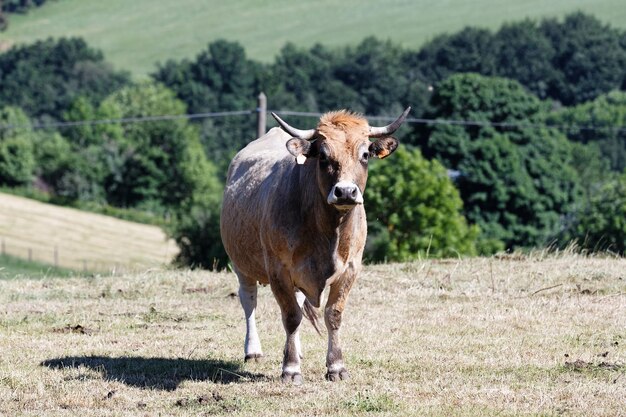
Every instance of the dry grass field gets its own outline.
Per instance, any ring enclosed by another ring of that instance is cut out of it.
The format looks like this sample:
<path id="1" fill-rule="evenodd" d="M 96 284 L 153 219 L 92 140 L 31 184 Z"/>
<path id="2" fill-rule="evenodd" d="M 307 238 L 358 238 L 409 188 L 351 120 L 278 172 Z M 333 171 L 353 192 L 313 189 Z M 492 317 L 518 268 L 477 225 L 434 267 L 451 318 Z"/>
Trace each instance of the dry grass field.
<path id="1" fill-rule="evenodd" d="M 260 363 L 242 363 L 244 323 L 234 274 L 181 271 L 150 271 L 119 276 L 76 278 L 15 279 L 0 281 L 0 416 L 55 416 L 59 415 L 102 416 L 210 415 L 251 416 L 423 415 L 500 416 L 537 415 L 626 416 L 626 260 L 559 253 L 548 255 L 539 253 L 527 257 L 513 256 L 459 260 L 428 260 L 408 264 L 368 266 L 351 295 L 342 330 L 345 357 L 352 379 L 334 384 L 324 380 L 325 341 L 306 322 L 303 330 L 304 384 L 296 387 L 279 382 L 283 333 L 278 309 L 268 288 L 260 289 L 258 323 L 266 356 Z"/>
<path id="2" fill-rule="evenodd" d="M 80 270 L 86 269 L 100 271 L 116 269 L 124 270 L 157 266 L 169 263 L 178 250 L 175 243 L 167 238 L 164 232 L 158 227 L 129 222 L 110 217 L 69 208 L 56 206 L 21 197 L 0 193 L 0 234 L 6 254 L 25 259 L 29 258 L 29 249 L 32 260 L 55 265 L 55 246 L 57 250 L 56 262 L 58 266 Z"/>

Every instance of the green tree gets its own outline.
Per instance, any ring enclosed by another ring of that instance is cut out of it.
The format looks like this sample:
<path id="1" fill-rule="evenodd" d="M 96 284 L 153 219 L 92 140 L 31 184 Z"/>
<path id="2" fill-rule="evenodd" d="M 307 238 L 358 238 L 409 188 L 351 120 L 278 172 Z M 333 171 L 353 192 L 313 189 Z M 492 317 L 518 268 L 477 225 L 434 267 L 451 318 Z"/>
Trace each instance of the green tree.
<path id="1" fill-rule="evenodd" d="M 431 102 L 433 109 L 430 118 L 470 120 L 481 123 L 462 126 L 435 124 L 416 133 L 427 157 L 440 159 L 445 166 L 460 171 L 458 183 L 468 220 L 480 226 L 485 247 L 498 248 L 498 240 L 507 248 L 524 247 L 547 244 L 562 228 L 562 221 L 579 197 L 580 190 L 576 173 L 572 166 L 572 148 L 563 135 L 554 130 L 523 125 L 543 123 L 548 106 L 524 90 L 519 83 L 507 79 L 485 77 L 475 74 L 460 74 L 451 77 L 438 86 Z M 505 123 L 520 124 L 514 127 Z"/>
<path id="2" fill-rule="evenodd" d="M 491 75 L 495 73 L 494 39 L 493 35 L 489 30 L 471 27 L 467 27 L 456 33 L 440 35 L 424 45 L 418 52 L 414 54 L 413 64 L 419 68 L 426 80 L 433 84 L 447 78 L 452 74 L 464 72 L 473 72 L 487 75 Z"/>
<path id="3" fill-rule="evenodd" d="M 175 212 L 173 221 L 168 230 L 169 235 L 176 241 L 180 251 L 176 259 L 176 263 L 194 268 L 219 269 L 227 265 L 228 257 L 222 244 L 220 233 L 220 216 L 223 187 L 220 182 L 214 165 L 205 161 L 201 163 L 188 164 L 189 168 L 193 170 L 189 175 L 199 180 L 197 187 L 190 198 L 182 202 Z M 191 154 L 195 155 L 202 155 L 198 144 L 198 151 Z"/>
<path id="4" fill-rule="evenodd" d="M 69 142 L 57 132 L 46 132 L 36 135 L 34 143 L 34 154 L 36 162 L 35 174 L 37 178 L 37 186 L 42 189 L 52 193 L 59 194 L 59 187 L 65 174 L 71 169 L 71 164 L 73 160 L 72 149 Z"/>
<path id="5" fill-rule="evenodd" d="M 64 128 L 63 133 L 71 152 L 64 157 L 59 155 L 63 163 L 57 174 L 52 179 L 50 184 L 57 195 L 68 201 L 79 200 L 115 204 L 110 197 L 110 189 L 115 187 L 116 181 L 120 181 L 123 157 L 119 155 L 124 148 L 125 141 L 123 127 L 118 123 L 112 123 L 94 124 L 86 123 Z M 119 119 L 122 115 L 122 111 L 107 103 L 96 106 L 87 98 L 80 95 L 63 114 L 64 121 L 71 122 L 78 122 L 96 120 Z M 59 142 L 59 152 L 66 146 Z"/>
<path id="6" fill-rule="evenodd" d="M 514 23 L 504 24 L 494 35 L 495 73 L 500 76 L 516 80 L 541 99 L 549 98 L 550 88 L 556 81 L 559 74 L 553 63 L 556 53 L 555 49 L 550 40 L 539 28 L 537 23 L 528 19 Z"/>
<path id="7" fill-rule="evenodd" d="M 626 167 L 626 116 L 626 92 L 620 91 L 614 91 L 607 94 L 600 96 L 591 102 L 581 104 L 577 106 L 563 109 L 550 115 L 550 122 L 555 124 L 568 126 L 566 133 L 570 140 L 584 144 L 594 144 L 599 148 L 603 158 L 609 161 L 610 167 L 613 171 L 622 172 Z"/>
<path id="8" fill-rule="evenodd" d="M 408 86 L 408 81 L 403 60 L 403 50 L 389 41 L 384 42 L 372 37 L 364 39 L 356 48 L 346 48 L 335 68 L 334 73 L 336 78 L 356 92 L 359 99 L 358 106 L 352 106 L 353 110 L 362 111 L 368 114 L 380 114 L 401 112 L 405 105 L 404 99 Z M 342 106 L 342 103 L 335 103 L 336 106 Z"/>
<path id="9" fill-rule="evenodd" d="M 555 51 L 553 59 L 553 65 L 559 72 L 559 76 L 550 88 L 549 95 L 557 99 L 562 103 L 569 106 L 591 100 L 600 95 L 615 89 L 619 89 L 626 73 L 626 50 L 621 43 L 623 33 L 602 23 L 594 17 L 580 12 L 576 12 L 565 17 L 564 22 L 560 23 L 553 19 L 545 19 L 541 25 L 541 30 L 550 41 Z"/>
<path id="10" fill-rule="evenodd" d="M 17 186 L 30 185 L 33 179 L 35 164 L 35 160 L 33 152 L 33 133 L 30 127 L 30 121 L 21 109 L 13 107 L 5 107 L 0 109 L 0 141 L 0 185 L 4 185 L 12 187 Z"/>
<path id="11" fill-rule="evenodd" d="M 368 214 L 369 239 L 366 249 L 366 258 L 375 261 L 408 261 L 423 256 L 445 257 L 476 254 L 475 240 L 478 234 L 478 227 L 469 226 L 462 214 L 463 203 L 446 170 L 438 161 L 425 161 L 419 150 L 400 147 L 393 156 L 393 161 L 372 164 L 365 201 Z"/>
<path id="12" fill-rule="evenodd" d="M 128 73 L 114 71 L 104 60 L 102 53 L 91 48 L 80 38 L 63 38 L 58 40 L 49 39 L 44 41 L 38 41 L 30 45 L 16 46 L 0 55 L 0 106 L 10 105 L 20 107 L 32 118 L 51 117 L 58 120 L 78 96 L 84 96 L 94 104 L 129 81 Z"/>
<path id="13" fill-rule="evenodd" d="M 592 16 L 578 12 L 566 16 L 562 22 L 555 19 L 545 19 L 538 23 L 528 20 L 504 25 L 496 34 L 484 29 L 466 28 L 456 33 L 437 36 L 416 52 L 408 52 L 410 66 L 417 68 L 422 80 L 433 85 L 456 73 L 474 72 L 484 75 L 496 75 L 515 79 L 541 98 L 550 98 L 569 106 L 587 101 L 622 86 L 626 77 L 626 45 L 623 32 L 603 24 Z"/>
<path id="14" fill-rule="evenodd" d="M 192 165 L 201 163 L 206 164 L 204 155 L 198 146 L 199 140 L 197 130 L 184 118 L 167 120 L 157 120 L 144 123 L 130 123 L 121 125 L 121 136 L 106 145 L 109 173 L 105 181 L 107 201 L 115 206 L 143 208 L 151 210 L 170 210 L 176 207 L 191 196 L 197 187 L 198 178 L 191 176 L 198 171 Z M 145 82 L 140 84 L 124 88 L 114 93 L 102 102 L 101 108 L 107 108 L 124 118 L 151 116 L 173 116 L 186 114 L 186 107 L 171 91 L 159 84 Z"/>
<path id="15" fill-rule="evenodd" d="M 171 60 L 160 66 L 152 76 L 157 81 L 167 86 L 185 103 L 191 113 L 250 110 L 256 107 L 256 97 L 261 90 L 259 83 L 263 73 L 262 65 L 247 58 L 243 47 L 237 43 L 219 40 L 209 44 L 207 49 L 199 54 L 194 61 L 185 60 L 177 62 Z M 232 156 L 233 152 L 254 138 L 255 127 L 254 118 L 247 115 L 201 120 L 200 134 L 206 153 L 211 160 L 222 164 Z"/>
<path id="16" fill-rule="evenodd" d="M 577 218 L 572 228 L 574 232 L 568 237 L 576 239 L 581 246 L 592 251 L 599 251 L 608 250 L 626 256 L 626 170 L 622 175 L 607 181 L 591 198 L 588 205 L 577 214 Z"/>

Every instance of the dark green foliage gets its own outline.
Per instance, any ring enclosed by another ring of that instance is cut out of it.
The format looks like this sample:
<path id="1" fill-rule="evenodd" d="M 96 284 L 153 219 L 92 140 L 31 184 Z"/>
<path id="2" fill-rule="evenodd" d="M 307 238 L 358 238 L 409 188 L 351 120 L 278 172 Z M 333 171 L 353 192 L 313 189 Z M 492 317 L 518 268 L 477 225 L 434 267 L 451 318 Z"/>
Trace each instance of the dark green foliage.
<path id="1" fill-rule="evenodd" d="M 280 52 L 270 70 L 264 85 L 271 101 L 270 105 L 274 108 L 304 111 L 321 112 L 336 109 L 340 106 L 357 110 L 362 110 L 358 95 L 340 79 L 335 74 L 335 69 L 341 58 L 341 53 L 337 50 L 331 50 L 319 44 L 314 46 L 309 50 L 299 49 L 292 44 L 287 44 Z M 338 104 L 341 100 L 344 104 Z"/>
<path id="2" fill-rule="evenodd" d="M 458 183 L 468 220 L 479 225 L 489 246 L 497 249 L 497 242 L 501 241 L 508 248 L 542 245 L 559 232 L 562 217 L 570 210 L 579 193 L 577 174 L 571 167 L 572 150 L 566 139 L 556 131 L 547 128 L 497 127 L 490 125 L 451 126 L 435 124 L 422 132 L 421 143 L 427 155 L 441 160 L 447 167 L 460 171 Z M 439 85 L 432 99 L 433 111 L 430 116 L 434 118 L 472 120 L 490 123 L 496 122 L 539 123 L 545 115 L 546 105 L 528 93 L 516 82 L 498 78 L 490 78 L 472 74 L 454 75 Z"/>
<path id="3" fill-rule="evenodd" d="M 214 184 L 202 194 L 200 192 L 192 203 L 185 204 L 179 209 L 172 225 L 169 229 L 170 236 L 175 239 L 180 250 L 175 261 L 181 265 L 210 269 L 220 269 L 226 266 L 228 258 L 222 244 L 220 233 L 221 185 Z M 212 173 L 217 179 L 217 172 Z"/>
<path id="4" fill-rule="evenodd" d="M 352 109 L 358 111 L 362 111 L 367 114 L 401 113 L 405 106 L 404 95 L 408 87 L 408 81 L 403 63 L 403 51 L 389 41 L 384 42 L 371 37 L 366 39 L 355 48 L 346 48 L 334 71 L 336 78 L 355 92 L 359 101 Z M 335 108 L 352 104 L 350 102 L 342 105 L 339 101 L 332 104 Z"/>
<path id="5" fill-rule="evenodd" d="M 182 265 L 212 269 L 225 267 L 228 261 L 228 257 L 222 244 L 220 233 L 220 219 L 221 203 L 223 188 L 218 179 L 218 174 L 214 165 L 206 161 L 198 143 L 192 153 L 198 161 L 187 165 L 190 171 L 189 176 L 197 179 L 195 188 L 191 196 L 182 202 L 175 212 L 174 220 L 168 230 L 170 235 L 177 243 L 180 250 L 175 261 Z"/>
<path id="6" fill-rule="evenodd" d="M 0 106 L 10 105 L 20 107 L 32 118 L 51 117 L 58 120 L 78 96 L 84 96 L 92 103 L 97 103 L 107 95 L 129 82 L 127 73 L 113 71 L 103 58 L 101 53 L 88 47 L 82 39 L 74 38 L 57 40 L 50 39 L 36 42 L 30 45 L 14 47 L 0 55 Z"/>
<path id="7" fill-rule="evenodd" d="M 97 202 L 104 204 L 109 200 L 107 196 L 108 192 L 107 182 L 109 178 L 119 175 L 115 165 L 110 163 L 123 141 L 123 134 L 122 127 L 118 124 L 102 124 L 90 125 L 86 124 L 64 129 L 63 133 L 70 148 L 70 153 L 66 156 L 63 167 L 58 174 L 50 178 L 48 185 L 52 187 L 54 194 L 72 204 L 77 200 Z M 109 105 L 101 105 L 96 108 L 89 100 L 83 97 L 78 97 L 64 115 L 64 120 L 69 121 L 112 119 L 121 117 L 121 111 Z"/>
<path id="8" fill-rule="evenodd" d="M 122 132 L 114 132 L 108 137 L 113 139 L 106 143 L 102 153 L 107 173 L 104 181 L 107 201 L 115 206 L 124 207 L 143 207 L 151 211 L 157 211 L 161 209 L 171 210 L 190 197 L 196 189 L 199 179 L 194 175 L 202 175 L 195 164 L 207 164 L 199 144 L 198 132 L 184 119 L 157 121 L 147 123 L 130 123 L 119 126 Z M 178 115 L 187 113 L 184 104 L 175 98 L 172 92 L 160 85 L 151 83 L 143 83 L 135 86 L 124 88 L 108 97 L 101 105 L 101 112 L 108 108 L 111 112 L 125 118 L 137 117 L 149 115 Z"/>
<path id="9" fill-rule="evenodd" d="M 609 180 L 591 196 L 589 203 L 585 208 L 578 212 L 569 237 L 576 239 L 581 247 L 594 251 L 601 251 L 606 250 L 626 256 L 626 172 L 620 176 Z"/>
<path id="10" fill-rule="evenodd" d="M 366 247 L 365 258 L 374 261 L 406 261 L 428 256 L 445 257 L 476 254 L 475 240 L 479 232 L 476 226 L 469 227 L 462 213 L 463 204 L 456 189 L 448 176 L 446 169 L 437 161 L 428 161 L 423 158 L 419 150 L 400 147 L 388 160 L 372 163 L 365 200 L 368 214 L 369 241 Z"/>
<path id="11" fill-rule="evenodd" d="M 0 125 L 6 128 L 0 129 L 0 185 L 7 186 L 21 186 L 30 184 L 32 180 L 35 167 L 35 159 L 33 153 L 33 139 L 34 135 L 30 127 L 30 121 L 20 109 L 12 107 L 5 107 L 0 109 Z"/>
<path id="12" fill-rule="evenodd" d="M 4 0 L 1 2 L 1 11 L 11 13 L 26 13 L 30 8 L 38 7 L 46 3 L 46 0 Z"/>
<path id="13" fill-rule="evenodd" d="M 256 105 L 256 96 L 260 91 L 259 80 L 263 75 L 262 66 L 246 58 L 244 49 L 237 43 L 220 40 L 210 44 L 207 49 L 199 54 L 193 62 L 186 60 L 179 62 L 169 61 L 159 67 L 153 78 L 173 90 L 178 98 L 184 102 L 191 113 L 199 113 L 221 111 L 252 110 Z M 201 139 L 210 160 L 222 163 L 231 157 L 233 151 L 238 149 L 254 138 L 255 126 L 253 117 L 247 116 L 205 119 L 201 123 Z"/>
<path id="14" fill-rule="evenodd" d="M 551 115 L 550 119 L 551 123 L 569 126 L 566 133 L 570 140 L 585 144 L 595 144 L 599 148 L 603 158 L 609 161 L 610 167 L 613 171 L 622 172 L 626 167 L 626 92 L 616 91 L 599 97 L 593 101 L 574 107 L 564 109 Z"/>
<path id="15" fill-rule="evenodd" d="M 412 63 L 420 69 L 425 79 L 433 83 L 447 78 L 453 74 L 461 72 L 473 72 L 489 75 L 495 74 L 494 37 L 490 30 L 468 27 L 452 35 L 441 35 L 436 37 L 430 42 L 425 45 L 413 56 Z"/>
<path id="16" fill-rule="evenodd" d="M 552 61 L 555 56 L 555 49 L 551 42 L 541 31 L 537 23 L 527 19 L 520 22 L 503 25 L 498 32 L 494 34 L 493 48 L 495 56 L 495 73 L 503 77 L 517 80 L 538 97 L 545 100 L 554 92 L 550 90 L 559 75 L 558 68 L 554 66 Z"/>
<path id="17" fill-rule="evenodd" d="M 541 30 L 550 41 L 555 51 L 552 61 L 553 67 L 560 72 L 548 95 L 567 105 L 576 104 L 591 100 L 603 93 L 619 88 L 626 73 L 626 50 L 620 42 L 623 33 L 603 24 L 594 17 L 579 12 L 567 16 L 562 24 L 554 20 L 544 20 L 541 25 Z"/>
<path id="18" fill-rule="evenodd" d="M 49 191 L 59 190 L 59 186 L 64 176 L 71 167 L 73 162 L 72 149 L 70 143 L 62 136 L 56 132 L 52 133 L 45 132 L 36 136 L 34 150 L 35 159 L 37 163 L 37 167 L 35 171 L 39 188 Z"/>
<path id="19" fill-rule="evenodd" d="M 497 75 L 517 80 L 540 98 L 550 98 L 567 105 L 585 102 L 623 85 L 626 75 L 626 46 L 624 42 L 624 33 L 603 24 L 592 16 L 578 12 L 567 16 L 562 22 L 552 19 L 545 19 L 539 24 L 529 20 L 504 25 L 496 34 L 484 29 L 468 28 L 454 34 L 437 37 L 425 45 L 409 59 L 429 83 L 434 84 L 455 73 L 464 72 L 473 72 L 485 75 Z"/>

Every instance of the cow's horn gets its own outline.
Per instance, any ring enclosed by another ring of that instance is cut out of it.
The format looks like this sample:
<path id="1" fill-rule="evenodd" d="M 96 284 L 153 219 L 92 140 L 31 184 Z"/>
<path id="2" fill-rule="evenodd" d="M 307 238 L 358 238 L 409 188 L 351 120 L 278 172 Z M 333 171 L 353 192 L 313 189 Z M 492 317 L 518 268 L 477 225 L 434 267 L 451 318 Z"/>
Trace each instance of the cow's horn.
<path id="1" fill-rule="evenodd" d="M 392 123 L 386 126 L 382 127 L 370 127 L 370 131 L 369 136 L 372 137 L 379 137 L 389 135 L 395 132 L 399 128 L 406 118 L 411 109 L 409 105 L 399 118 Z"/>
<path id="2" fill-rule="evenodd" d="M 285 132 L 286 132 L 294 137 L 305 140 L 310 140 L 314 137 L 315 129 L 305 130 L 301 130 L 293 127 L 288 124 L 284 121 L 277 115 L 272 111 L 271 114 Z"/>

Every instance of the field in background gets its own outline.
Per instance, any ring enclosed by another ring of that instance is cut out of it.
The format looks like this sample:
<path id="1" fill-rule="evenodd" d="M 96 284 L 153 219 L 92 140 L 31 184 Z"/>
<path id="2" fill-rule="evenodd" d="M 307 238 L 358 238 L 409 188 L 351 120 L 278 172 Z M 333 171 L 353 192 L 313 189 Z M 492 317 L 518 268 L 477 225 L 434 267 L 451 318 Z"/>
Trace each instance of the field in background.
<path id="1" fill-rule="evenodd" d="M 19 258 L 7 255 L 0 255 L 0 280 L 4 279 L 36 278 L 75 276 L 79 275 L 77 271 L 50 266 L 50 264 L 46 264 L 33 261 L 29 261 Z"/>
<path id="2" fill-rule="evenodd" d="M 30 199 L 0 193 L 0 242 L 3 252 L 12 256 L 76 270 L 102 271 L 116 269 L 124 270 L 160 266 L 169 263 L 177 252 L 177 248 L 173 240 L 168 240 L 164 232 L 158 227 L 129 222 L 110 217 L 78 210 L 41 203 Z"/>
<path id="3" fill-rule="evenodd" d="M 260 288 L 258 318 L 259 331 L 266 356 L 261 363 L 243 364 L 244 323 L 234 274 L 180 271 L 156 271 L 112 277 L 0 280 L 0 414 L 41 416 L 64 415 L 96 416 L 175 415 L 283 416 L 298 415 L 479 415 L 483 416 L 540 415 L 620 416 L 626 412 L 626 259 L 590 258 L 575 254 L 537 255 L 529 257 L 477 258 L 367 267 L 351 294 L 342 331 L 345 358 L 351 373 L 351 381 L 332 384 L 323 380 L 326 339 L 318 337 L 307 322 L 302 329 L 305 385 L 298 387 L 280 384 L 279 377 L 284 338 L 279 312 L 269 288 Z"/>
<path id="4" fill-rule="evenodd" d="M 16 43 L 30 43 L 37 39 L 66 36 L 82 36 L 93 46 L 103 50 L 107 59 L 119 69 L 127 69 L 141 77 L 155 70 L 155 62 L 164 62 L 168 59 L 192 58 L 211 41 L 221 38 L 240 42 L 253 59 L 270 62 L 287 41 L 306 47 L 318 42 L 331 46 L 354 45 L 369 35 L 392 40 L 406 47 L 417 49 L 426 41 L 443 32 L 454 32 L 468 25 L 495 29 L 505 22 L 516 21 L 526 18 L 559 17 L 577 10 L 593 14 L 602 20 L 617 27 L 626 28 L 626 9 L 622 0 L 529 0 L 525 1 L 509 0 L 450 0 L 446 1 L 406 0 L 327 0 L 312 2 L 281 0 L 262 2 L 251 0 L 230 1 L 182 0 L 175 1 L 165 0 L 61 0 L 47 3 L 44 7 L 30 12 L 26 15 L 11 15 L 8 32 L 0 32 L 0 49 Z"/>

